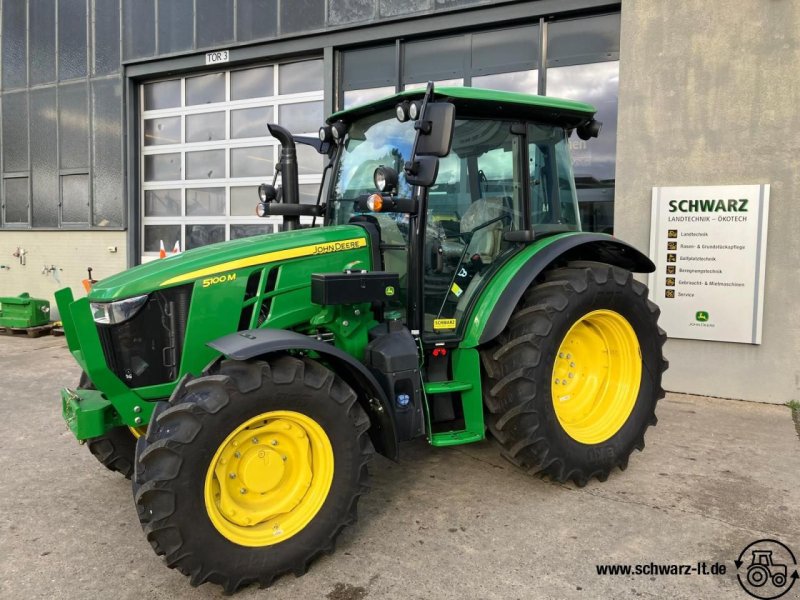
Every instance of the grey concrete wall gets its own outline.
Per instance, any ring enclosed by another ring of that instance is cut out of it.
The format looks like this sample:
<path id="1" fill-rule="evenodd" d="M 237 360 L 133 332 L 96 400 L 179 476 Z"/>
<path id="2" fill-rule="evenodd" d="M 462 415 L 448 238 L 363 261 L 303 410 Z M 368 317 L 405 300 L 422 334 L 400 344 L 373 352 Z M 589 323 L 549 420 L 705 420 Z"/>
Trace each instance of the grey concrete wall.
<path id="1" fill-rule="evenodd" d="M 693 0 L 622 0 L 622 20 L 615 234 L 645 250 L 649 248 L 651 187 L 657 186 L 770 183 L 771 187 L 763 329 L 761 346 L 671 339 L 665 348 L 670 365 L 664 384 L 668 390 L 777 403 L 800 398 L 800 107 L 800 4 L 795 0 L 716 0 L 710 3 Z"/>

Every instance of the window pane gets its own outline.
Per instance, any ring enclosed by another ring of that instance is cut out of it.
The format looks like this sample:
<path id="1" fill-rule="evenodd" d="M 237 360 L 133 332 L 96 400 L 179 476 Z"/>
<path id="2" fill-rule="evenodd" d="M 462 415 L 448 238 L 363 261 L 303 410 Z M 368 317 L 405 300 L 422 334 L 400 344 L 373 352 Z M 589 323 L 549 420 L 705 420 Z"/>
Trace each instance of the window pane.
<path id="1" fill-rule="evenodd" d="M 230 158 L 231 164 L 231 177 L 265 177 L 272 174 L 274 159 L 272 146 L 260 146 L 258 147 L 240 148 L 232 149 Z"/>
<path id="2" fill-rule="evenodd" d="M 236 4 L 237 12 L 236 26 L 237 30 L 237 41 L 241 42 L 272 37 L 276 34 L 277 26 L 277 0 L 238 0 Z"/>
<path id="3" fill-rule="evenodd" d="M 59 227 L 59 193 L 58 152 L 57 145 L 53 142 L 57 139 L 56 100 L 56 87 L 44 87 L 30 91 L 30 112 L 31 116 L 30 129 L 31 159 L 31 218 L 33 227 Z"/>
<path id="4" fill-rule="evenodd" d="M 174 247 L 175 242 L 180 240 L 181 231 L 180 230 L 180 225 L 145 225 L 144 230 L 144 252 L 159 252 L 161 242 L 163 242 L 166 250 Z"/>
<path id="5" fill-rule="evenodd" d="M 221 187 L 213 188 L 191 189 L 186 189 L 186 216 L 213 216 L 225 214 L 225 188 Z"/>
<path id="6" fill-rule="evenodd" d="M 283 105 L 279 107 L 279 121 L 280 125 L 286 128 L 294 134 L 316 132 L 318 131 L 324 120 L 322 102 L 305 102 L 307 103 Z"/>
<path id="7" fill-rule="evenodd" d="M 203 246 L 214 243 L 225 241 L 225 226 L 221 224 L 215 224 L 213 225 L 186 225 L 186 248 L 187 250 Z"/>
<path id="8" fill-rule="evenodd" d="M 213 73 L 211 74 L 186 78 L 186 106 L 193 105 L 225 101 L 225 77 L 224 73 Z"/>
<path id="9" fill-rule="evenodd" d="M 507 91 L 535 94 L 538 92 L 538 70 L 528 70 L 515 72 L 478 76 L 472 76 L 472 87 L 486 88 Z"/>
<path id="10" fill-rule="evenodd" d="M 258 188 L 255 186 L 246 186 L 242 187 L 230 187 L 230 212 L 231 216 L 254 216 L 256 207 L 259 201 L 258 194 Z M 233 232 L 230 234 L 233 236 Z"/>
<path id="11" fill-rule="evenodd" d="M 601 16 L 551 22 L 548 26 L 547 67 L 574 65 L 593 62 L 614 60 L 619 58 L 620 43 L 620 13 Z"/>
<path id="12" fill-rule="evenodd" d="M 213 47 L 233 40 L 234 16 L 234 0 L 195 0 L 195 19 L 196 43 L 198 47 Z"/>
<path id="13" fill-rule="evenodd" d="M 260 67 L 231 72 L 231 100 L 236 100 L 272 96 L 274 93 L 274 82 L 273 67 Z"/>
<path id="14" fill-rule="evenodd" d="M 270 234 L 274 232 L 273 225 L 269 223 L 265 223 L 261 224 L 232 224 L 230 227 L 230 239 L 237 239 L 257 235 Z"/>
<path id="15" fill-rule="evenodd" d="M 89 120 L 87 95 L 88 91 L 86 82 L 59 86 L 59 138 L 61 162 L 61 168 L 78 168 L 83 169 L 89 167 L 88 135 L 88 124 Z"/>
<path id="16" fill-rule="evenodd" d="M 168 2 L 160 1 L 157 5 L 157 24 L 158 50 L 160 55 L 191 49 L 193 42 L 193 19 L 186 17 L 192 14 L 194 7 L 193 0 L 169 0 Z"/>
<path id="17" fill-rule="evenodd" d="M 180 80 L 172 80 L 146 84 L 144 86 L 144 110 L 152 110 L 179 107 L 181 99 L 181 84 Z"/>
<path id="18" fill-rule="evenodd" d="M 26 19 L 27 3 L 16 0 L 3 0 L 2 5 L 2 43 L 2 84 L 4 91 L 16 87 L 24 87 L 27 82 L 27 49 L 28 45 Z"/>
<path id="19" fill-rule="evenodd" d="M 166 216 L 181 216 L 181 189 L 170 189 L 168 190 L 149 190 L 145 192 L 145 208 L 144 212 L 145 216 L 165 217 Z"/>
<path id="20" fill-rule="evenodd" d="M 114 73 L 120 70 L 120 18 L 119 3 L 115 2 L 94 2 L 94 42 L 93 46 L 94 54 L 94 75 L 100 75 Z"/>
<path id="21" fill-rule="evenodd" d="M 363 89 L 386 86 L 390 86 L 393 91 L 396 78 L 396 51 L 395 44 L 384 46 L 372 47 L 344 52 L 342 56 L 342 85 L 345 90 Z"/>
<path id="22" fill-rule="evenodd" d="M 429 80 L 461 78 L 464 72 L 465 40 L 464 35 L 407 43 L 404 47 L 403 72 L 403 83 L 418 82 L 425 82 Z"/>
<path id="23" fill-rule="evenodd" d="M 225 150 L 208 150 L 210 151 L 190 152 L 186 152 L 186 179 L 204 179 L 221 178 L 225 177 Z"/>
<path id="24" fill-rule="evenodd" d="M 168 154 L 149 155 L 145 156 L 145 181 L 153 181 L 176 180 L 181 179 L 181 157 L 180 153 L 170 153 Z"/>
<path id="25" fill-rule="evenodd" d="M 89 209 L 89 194 L 88 175 L 66 175 L 61 177 L 62 207 L 62 222 L 67 223 L 88 223 Z"/>
<path id="26" fill-rule="evenodd" d="M 225 139 L 225 112 L 213 112 L 186 116 L 186 142 L 202 142 Z"/>
<path id="27" fill-rule="evenodd" d="M 37 2 L 29 2 L 29 76 L 31 85 L 55 81 L 55 59 L 56 55 L 55 44 L 56 37 L 55 32 L 56 15 L 55 0 L 41 0 Z"/>
<path id="28" fill-rule="evenodd" d="M 344 92 L 344 108 L 349 108 L 357 105 L 364 104 L 394 94 L 395 90 L 395 86 L 380 87 L 365 89 L 349 90 Z"/>
<path id="29" fill-rule="evenodd" d="M 279 70 L 279 86 L 280 94 L 289 94 L 322 90 L 323 86 L 323 60 L 312 60 L 280 65 Z"/>
<path id="30" fill-rule="evenodd" d="M 29 187 L 29 181 L 27 177 L 22 178 L 15 178 L 5 179 L 4 199 L 5 207 L 5 223 L 28 223 Z"/>
<path id="31" fill-rule="evenodd" d="M 16 171 L 28 171 L 28 146 L 29 142 L 28 131 L 28 92 L 19 93 L 3 94 L 2 101 L 2 153 L 3 165 L 5 172 Z"/>
<path id="32" fill-rule="evenodd" d="M 258 107 L 231 111 L 231 138 L 263 137 L 269 135 L 266 125 L 273 119 L 273 111 L 272 107 Z"/>
<path id="33" fill-rule="evenodd" d="M 537 64 L 538 57 L 539 35 L 538 25 L 475 33 L 472 37 L 471 66 L 473 74 L 486 74 L 507 71 L 516 71 L 529 69 Z"/>
<path id="34" fill-rule="evenodd" d="M 83 77 L 87 75 L 87 4 L 85 0 L 59 0 L 58 19 L 58 44 L 59 48 L 58 63 L 59 79 L 61 80 Z"/>
<path id="35" fill-rule="evenodd" d="M 180 143 L 181 127 L 181 121 L 180 117 L 165 117 L 167 118 L 150 119 L 144 120 L 144 146 Z"/>
<path id="36" fill-rule="evenodd" d="M 94 127 L 92 132 L 93 140 L 93 200 L 92 205 L 94 225 L 102 227 L 122 227 L 125 222 L 125 213 L 128 205 L 124 200 L 125 178 L 123 174 L 122 157 L 122 129 L 123 125 L 122 112 L 122 78 L 96 80 L 91 82 L 93 100 L 92 105 L 94 124 L 102 123 L 103 127 Z"/>
<path id="37" fill-rule="evenodd" d="M 602 185 L 613 187 L 615 175 L 615 166 L 619 72 L 619 61 L 604 62 L 547 69 L 547 95 L 588 102 L 597 108 L 596 118 L 604 124 L 599 137 L 585 141 L 578 139 L 574 133 L 570 140 L 577 187 L 595 187 Z"/>
<path id="38" fill-rule="evenodd" d="M 323 165 L 323 156 L 310 146 L 303 144 L 296 144 L 296 150 L 298 165 L 298 171 L 299 175 L 318 175 L 322 173 Z"/>

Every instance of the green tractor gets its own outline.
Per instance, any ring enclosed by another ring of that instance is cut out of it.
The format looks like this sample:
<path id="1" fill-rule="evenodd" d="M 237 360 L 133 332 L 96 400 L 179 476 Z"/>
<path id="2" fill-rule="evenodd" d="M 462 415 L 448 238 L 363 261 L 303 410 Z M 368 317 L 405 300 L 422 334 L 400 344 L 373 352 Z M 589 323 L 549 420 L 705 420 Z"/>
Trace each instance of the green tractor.
<path id="1" fill-rule="evenodd" d="M 424 436 L 434 448 L 483 441 L 488 430 L 508 460 L 526 471 L 583 486 L 593 477 L 604 481 L 615 467 L 625 468 L 634 449 L 641 450 L 662 391 L 664 332 L 656 325 L 659 311 L 632 273 L 653 272 L 654 264 L 635 248 L 606 234 L 582 233 L 568 143 L 572 132 L 586 140 L 600 129 L 591 105 L 531 95 L 428 84 L 427 89 L 409 91 L 331 115 L 316 138 L 296 138 L 278 125 L 267 125 L 281 144 L 281 187 L 261 185 L 257 214 L 284 216 L 284 232 L 202 247 L 100 280 L 85 298 L 75 300 L 68 288 L 56 294 L 69 348 L 86 374 L 77 389 L 62 389 L 62 414 L 73 433 L 107 466 L 133 478 L 134 498 L 143 529 L 154 550 L 198 585 L 209 580 L 232 592 L 255 581 L 265 587 L 283 573 L 303 574 L 318 555 L 331 552 L 341 528 L 356 521 L 356 503 L 368 487 L 368 466 L 375 451 L 396 461 L 401 442 Z M 310 144 L 329 159 L 316 205 L 299 204 L 296 143 Z M 300 227 L 300 217 L 314 217 L 323 227 Z"/>

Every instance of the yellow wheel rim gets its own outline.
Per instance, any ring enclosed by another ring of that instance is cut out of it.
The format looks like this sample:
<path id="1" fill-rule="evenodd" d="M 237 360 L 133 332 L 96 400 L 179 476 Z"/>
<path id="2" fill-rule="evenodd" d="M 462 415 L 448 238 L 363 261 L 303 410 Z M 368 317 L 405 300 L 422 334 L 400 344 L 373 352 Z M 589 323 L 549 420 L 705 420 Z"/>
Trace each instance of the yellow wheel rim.
<path id="1" fill-rule="evenodd" d="M 147 426 L 132 427 L 130 425 L 128 428 L 135 439 L 139 439 L 141 436 L 145 435 L 147 430 Z"/>
<path id="2" fill-rule="evenodd" d="M 556 355 L 551 383 L 552 399 L 556 416 L 564 431 L 573 439 L 584 444 L 600 444 L 617 433 L 631 414 L 639 392 L 642 367 L 641 354 L 637 336 L 629 322 L 622 315 L 610 310 L 596 310 L 585 315 L 573 324 L 563 339 Z"/>
<path id="3" fill-rule="evenodd" d="M 328 495 L 333 478 L 334 458 L 332 446 L 322 427 L 311 418 L 301 413 L 289 411 L 274 411 L 261 414 L 240 425 L 222 442 L 211 460 L 204 486 L 204 497 L 207 513 L 213 525 L 227 539 L 242 546 L 259 547 L 280 543 L 300 532 L 317 514 Z"/>

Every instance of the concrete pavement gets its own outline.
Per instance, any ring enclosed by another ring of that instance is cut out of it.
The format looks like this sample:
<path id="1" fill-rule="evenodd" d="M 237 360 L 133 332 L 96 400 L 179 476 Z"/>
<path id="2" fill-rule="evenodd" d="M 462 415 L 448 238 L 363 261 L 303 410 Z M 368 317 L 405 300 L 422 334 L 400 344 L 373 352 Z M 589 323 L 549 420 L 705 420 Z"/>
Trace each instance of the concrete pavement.
<path id="1" fill-rule="evenodd" d="M 342 533 L 336 553 L 318 560 L 304 578 L 284 577 L 268 590 L 244 589 L 236 598 L 357 600 L 391 598 L 445 599 L 568 598 L 749 598 L 738 585 L 733 561 L 747 544 L 761 538 L 777 538 L 800 554 L 800 444 L 787 407 L 669 394 L 658 408 L 659 426 L 648 431 L 646 451 L 633 455 L 628 470 L 581 489 L 526 476 L 502 460 L 490 442 L 447 449 L 432 449 L 423 441 L 405 444 L 398 465 L 378 457 L 374 464 L 372 492 L 361 501 L 358 524 Z M 166 568 L 144 538 L 132 504 L 129 481 L 102 468 L 83 446 L 78 445 L 61 421 L 58 388 L 77 382 L 79 371 L 61 338 L 0 338 L 0 598 L 221 598 L 221 590 L 213 584 L 191 589 L 185 576 Z M 726 564 L 726 575 L 646 576 L 597 575 L 596 564 L 695 564 L 699 561 Z M 796 588 L 784 598 L 800 597 Z"/>

